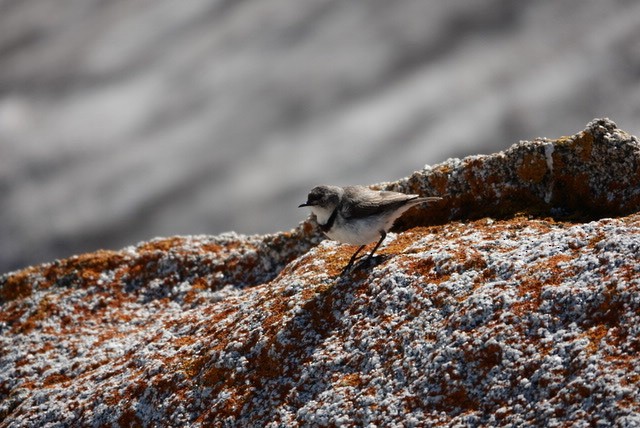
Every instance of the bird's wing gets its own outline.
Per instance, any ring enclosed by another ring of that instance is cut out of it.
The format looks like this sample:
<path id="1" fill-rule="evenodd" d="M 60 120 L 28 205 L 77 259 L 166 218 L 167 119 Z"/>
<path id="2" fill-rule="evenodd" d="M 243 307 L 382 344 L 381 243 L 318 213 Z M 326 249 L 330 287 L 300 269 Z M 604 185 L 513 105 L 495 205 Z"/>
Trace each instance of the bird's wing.
<path id="1" fill-rule="evenodd" d="M 349 186 L 345 188 L 345 195 L 354 202 L 351 204 L 342 204 L 341 213 L 344 218 L 363 217 L 374 215 L 386 210 L 399 208 L 407 202 L 418 198 L 418 195 L 409 195 L 401 193 L 388 191 L 376 191 L 365 187 L 357 186 Z"/>

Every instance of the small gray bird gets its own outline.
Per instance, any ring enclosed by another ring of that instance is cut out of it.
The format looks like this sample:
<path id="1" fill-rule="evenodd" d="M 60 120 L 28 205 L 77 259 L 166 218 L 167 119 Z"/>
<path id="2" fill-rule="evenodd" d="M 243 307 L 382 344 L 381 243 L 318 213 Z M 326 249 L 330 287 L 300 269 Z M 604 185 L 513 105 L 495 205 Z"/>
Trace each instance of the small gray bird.
<path id="1" fill-rule="evenodd" d="M 413 206 L 443 199 L 439 197 L 422 197 L 389 191 L 376 191 L 363 186 L 348 186 L 344 187 L 324 185 L 313 187 L 306 201 L 298 207 L 309 207 L 324 234 L 330 238 L 341 242 L 360 246 L 352 256 L 344 270 L 348 270 L 353 264 L 361 250 L 368 244 L 377 240 L 378 241 L 366 260 L 370 260 L 385 238 L 387 233 L 393 225 L 396 219 Z"/>

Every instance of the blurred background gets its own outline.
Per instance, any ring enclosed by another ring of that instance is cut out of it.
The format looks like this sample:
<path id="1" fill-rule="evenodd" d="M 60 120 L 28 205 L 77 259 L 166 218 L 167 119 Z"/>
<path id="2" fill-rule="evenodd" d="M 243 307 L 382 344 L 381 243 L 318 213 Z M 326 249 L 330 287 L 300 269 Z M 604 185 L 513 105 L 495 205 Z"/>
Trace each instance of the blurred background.
<path id="1" fill-rule="evenodd" d="M 0 0 L 0 272 L 102 248 L 115 249 L 154 237 L 182 234 L 267 233 L 294 228 L 308 213 L 298 207 L 313 184 L 367 184 L 395 180 L 448 158 L 502 150 L 522 139 L 551 138 L 580 131 L 594 117 L 608 116 L 627 131 L 640 136 L 640 1 L 553 0 L 526 2 L 499 0 L 401 0 L 397 1 L 281 0 L 60 0 Z"/>

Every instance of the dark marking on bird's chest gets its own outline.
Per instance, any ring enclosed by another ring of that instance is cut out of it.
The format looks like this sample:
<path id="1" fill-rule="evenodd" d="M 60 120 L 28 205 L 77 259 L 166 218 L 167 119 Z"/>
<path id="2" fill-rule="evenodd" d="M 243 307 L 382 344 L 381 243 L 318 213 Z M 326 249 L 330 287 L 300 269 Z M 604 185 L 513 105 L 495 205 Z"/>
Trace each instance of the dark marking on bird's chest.
<path id="1" fill-rule="evenodd" d="M 326 233 L 326 232 L 330 231 L 334 224 L 337 216 L 338 211 L 338 207 L 336 207 L 325 224 L 324 225 L 320 225 L 320 229 L 324 232 Z"/>

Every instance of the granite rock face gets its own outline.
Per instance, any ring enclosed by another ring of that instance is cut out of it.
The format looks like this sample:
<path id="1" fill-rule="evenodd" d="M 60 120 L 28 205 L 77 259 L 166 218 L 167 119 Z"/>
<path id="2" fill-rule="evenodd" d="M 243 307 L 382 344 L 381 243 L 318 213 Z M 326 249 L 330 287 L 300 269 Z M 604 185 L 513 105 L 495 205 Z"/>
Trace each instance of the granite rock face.
<path id="1" fill-rule="evenodd" d="M 99 251 L 0 276 L 0 427 L 57 425 L 120 426 L 327 426 L 364 425 L 407 426 L 472 424 L 492 426 L 529 424 L 564 426 L 575 423 L 629 426 L 640 423 L 640 263 L 638 140 L 619 130 L 611 121 L 599 118 L 573 137 L 520 143 L 503 153 L 452 160 L 379 187 L 445 196 L 443 204 L 409 212 L 370 265 L 345 275 L 340 274 L 353 248 L 320 238 L 311 220 L 292 231 L 268 236 L 187 236 L 153 240 L 117 251 Z"/>

